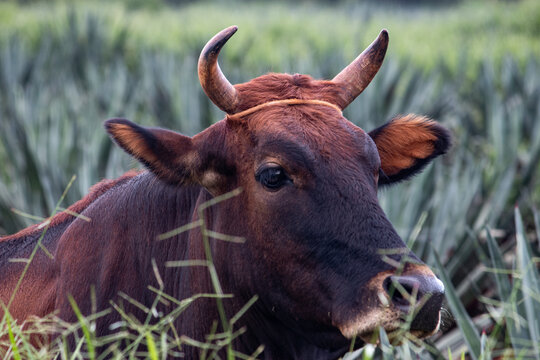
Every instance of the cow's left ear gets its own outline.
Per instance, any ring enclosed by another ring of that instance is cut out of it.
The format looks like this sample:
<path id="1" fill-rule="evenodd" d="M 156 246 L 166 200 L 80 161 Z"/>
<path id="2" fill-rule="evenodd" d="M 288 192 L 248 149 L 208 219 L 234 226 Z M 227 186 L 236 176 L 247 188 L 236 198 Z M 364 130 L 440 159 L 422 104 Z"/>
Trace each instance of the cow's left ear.
<path id="1" fill-rule="evenodd" d="M 379 179 L 379 185 L 389 184 L 406 179 L 420 172 L 431 160 L 447 151 L 451 143 L 451 137 L 449 131 L 434 121 L 422 116 L 408 115 L 395 118 L 386 124 L 374 130 L 369 133 L 376 145 L 381 159 L 381 167 L 386 177 L 382 176 Z"/>
<path id="2" fill-rule="evenodd" d="M 116 143 L 124 150 L 142 163 L 150 170 L 160 178 L 170 183 L 190 183 L 194 177 L 193 170 L 192 160 L 196 155 L 194 149 L 193 142 L 191 138 L 172 131 L 158 128 L 148 128 L 140 126 L 126 119 L 111 119 L 106 121 L 104 125 L 107 131 Z"/>
<path id="3" fill-rule="evenodd" d="M 210 158 L 208 151 L 201 151 L 201 142 L 187 136 L 166 129 L 142 127 L 128 120 L 122 119 L 110 119 L 105 122 L 105 129 L 119 146 L 142 163 L 160 179 L 170 184 L 198 184 L 204 186 L 211 192 L 216 192 L 219 187 L 219 180 L 218 171 L 224 169 L 213 169 L 216 162 L 215 156 Z"/>

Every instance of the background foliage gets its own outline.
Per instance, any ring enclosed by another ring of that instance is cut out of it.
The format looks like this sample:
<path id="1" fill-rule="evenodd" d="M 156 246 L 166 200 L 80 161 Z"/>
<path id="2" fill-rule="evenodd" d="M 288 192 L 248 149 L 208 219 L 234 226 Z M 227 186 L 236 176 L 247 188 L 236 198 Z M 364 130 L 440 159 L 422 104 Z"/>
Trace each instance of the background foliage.
<path id="1" fill-rule="evenodd" d="M 0 2 L 0 207 L 0 234 L 13 233 L 36 220 L 20 215 L 20 211 L 44 218 L 51 214 L 74 173 L 78 177 L 63 201 L 63 207 L 75 202 L 98 180 L 117 176 L 135 164 L 109 141 L 101 125 L 106 118 L 122 116 L 144 125 L 156 124 L 192 135 L 223 117 L 202 93 L 196 75 L 196 63 L 201 47 L 215 32 L 234 23 L 240 28 L 223 52 L 220 65 L 232 82 L 242 82 L 269 71 L 307 73 L 319 78 L 331 78 L 373 40 L 383 26 L 389 29 L 391 42 L 386 62 L 372 84 L 344 113 L 351 121 L 369 130 L 397 114 L 412 112 L 432 116 L 454 131 L 454 147 L 450 153 L 413 180 L 381 192 L 381 203 L 398 231 L 424 260 L 437 269 L 448 287 L 448 306 L 458 323 L 448 319 L 442 332 L 420 349 L 409 346 L 377 350 L 373 356 L 395 356 L 403 358 L 460 356 L 465 352 L 474 359 L 502 356 L 540 359 L 538 318 L 540 299 L 538 267 L 540 225 L 537 209 L 540 199 L 540 2 L 534 0 L 505 2 L 451 1 L 437 7 L 389 2 L 381 4 L 344 1 L 338 4 L 318 3 L 187 2 L 178 7 L 174 1 L 112 1 Z"/>

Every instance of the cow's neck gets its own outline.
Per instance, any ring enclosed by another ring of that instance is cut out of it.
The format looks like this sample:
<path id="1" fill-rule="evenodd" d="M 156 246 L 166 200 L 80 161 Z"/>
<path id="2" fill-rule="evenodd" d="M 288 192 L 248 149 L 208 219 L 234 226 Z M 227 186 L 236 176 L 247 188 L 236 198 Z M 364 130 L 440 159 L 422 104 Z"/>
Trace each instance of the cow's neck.
<path id="1" fill-rule="evenodd" d="M 318 329 L 309 335 L 313 329 L 308 325 L 295 329 L 296 321 L 289 316 L 275 313 L 270 307 L 264 305 L 264 299 L 260 299 L 232 329 L 237 330 L 245 325 L 247 331 L 235 341 L 232 348 L 246 354 L 251 354 L 262 344 L 265 350 L 258 358 L 271 359 L 335 359 L 344 354 L 348 348 L 348 342 L 337 333 L 335 329 Z M 201 266 L 177 267 L 168 267 L 164 264 L 171 261 L 206 260 L 200 229 L 196 228 L 171 238 L 153 242 L 152 247 L 141 254 L 141 262 L 150 262 L 153 258 L 158 267 L 164 286 L 164 292 L 180 300 L 201 294 L 216 293 L 207 267 Z M 214 256 L 214 261 L 223 291 L 227 294 L 234 294 L 233 298 L 223 300 L 228 319 L 232 318 L 250 299 L 254 294 L 240 284 L 240 274 L 248 270 L 232 260 L 240 258 L 247 260 L 251 258 L 247 244 L 234 244 L 209 238 Z M 221 325 L 215 298 L 198 298 L 178 317 L 176 324 L 177 332 L 199 341 L 205 342 L 215 320 Z M 192 188 L 180 191 L 186 197 L 184 211 L 176 213 L 176 220 L 166 222 L 174 225 L 172 229 L 160 229 L 165 232 L 192 222 L 199 220 L 197 209 L 201 204 L 211 199 L 211 195 L 202 188 Z M 243 235 L 235 233 L 234 220 L 231 226 L 223 223 L 223 217 L 219 216 L 224 212 L 230 217 L 234 209 L 229 209 L 224 205 L 208 209 L 205 213 L 205 221 L 208 229 L 220 231 L 229 235 Z M 165 187 L 157 191 L 169 193 L 155 205 L 173 207 L 181 200 L 176 198 L 179 194 L 171 193 L 167 185 L 154 185 L 153 192 L 156 187 Z M 199 358 L 200 350 L 196 348 L 183 347 L 187 358 Z M 148 282 L 159 286 L 154 274 L 148 273 Z M 150 305 L 155 298 L 155 294 L 147 291 L 148 297 L 146 302 Z M 171 312 L 172 308 L 162 308 L 163 313 Z M 221 326 L 217 330 L 223 330 Z"/>
<path id="2" fill-rule="evenodd" d="M 269 359 L 337 359 L 345 353 L 349 346 L 349 342 L 333 329 L 317 327 L 304 324 L 286 315 L 270 313 L 263 308 L 262 303 L 253 307 L 252 311 L 247 313 L 244 322 L 247 329 L 246 333 L 239 338 L 236 348 L 244 348 L 247 354 L 254 351 L 254 345 L 264 344 L 264 351 L 260 358 Z"/>
<path id="3" fill-rule="evenodd" d="M 234 341 L 232 346 L 235 351 L 247 355 L 255 353 L 262 344 L 263 352 L 256 358 L 269 360 L 280 359 L 286 360 L 291 359 L 337 359 L 347 352 L 349 345 L 347 341 L 337 343 L 333 346 L 325 347 L 315 342 L 326 336 L 330 339 L 334 338 L 336 334 L 319 334 L 319 339 L 292 329 L 275 318 L 269 318 L 253 310 L 244 315 L 244 320 L 235 324 L 233 332 L 245 327 L 245 332 Z M 210 322 L 201 327 L 203 321 L 210 319 L 203 316 L 207 315 L 217 321 L 216 305 L 214 301 L 197 301 L 185 315 L 189 317 L 181 319 L 183 324 L 197 324 L 198 328 L 187 329 L 181 324 L 177 324 L 182 333 L 205 342 L 205 336 L 210 333 Z M 201 351 L 197 348 L 184 347 L 186 358 L 191 359 L 199 358 Z M 226 301 L 227 310 L 234 308 L 238 309 L 239 304 L 232 301 Z M 225 356 L 226 348 L 220 353 Z"/>

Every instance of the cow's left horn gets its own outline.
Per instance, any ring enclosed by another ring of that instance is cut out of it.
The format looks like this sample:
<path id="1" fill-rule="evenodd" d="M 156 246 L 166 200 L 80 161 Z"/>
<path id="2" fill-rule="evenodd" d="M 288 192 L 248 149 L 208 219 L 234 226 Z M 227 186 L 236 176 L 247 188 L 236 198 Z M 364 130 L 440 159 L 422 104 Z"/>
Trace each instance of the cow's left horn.
<path id="1" fill-rule="evenodd" d="M 348 105 L 365 89 L 375 76 L 382 64 L 387 48 L 389 39 L 387 30 L 383 29 L 378 36 L 369 47 L 364 50 L 356 59 L 333 78 L 333 82 L 343 85 L 345 92 L 343 97 L 346 102 L 343 107 L 344 108 Z"/>
<path id="2" fill-rule="evenodd" d="M 231 26 L 221 31 L 208 42 L 203 49 L 199 58 L 198 65 L 198 74 L 201 85 L 207 96 L 211 99 L 214 104 L 227 113 L 232 114 L 235 112 L 239 101 L 238 93 L 234 87 L 226 78 L 219 67 L 217 59 L 220 51 L 224 45 L 237 30 L 237 26 Z"/>

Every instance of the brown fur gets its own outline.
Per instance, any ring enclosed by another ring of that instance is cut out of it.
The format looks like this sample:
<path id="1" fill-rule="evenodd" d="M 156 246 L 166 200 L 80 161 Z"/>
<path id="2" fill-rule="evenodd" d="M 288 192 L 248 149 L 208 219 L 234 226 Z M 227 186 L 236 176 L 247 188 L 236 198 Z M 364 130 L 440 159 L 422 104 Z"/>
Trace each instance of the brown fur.
<path id="1" fill-rule="evenodd" d="M 235 85 L 236 88 L 242 101 L 238 106 L 238 112 L 243 111 L 266 102 L 277 100 L 290 99 L 310 99 L 326 101 L 337 105 L 343 109 L 347 103 L 344 95 L 342 86 L 329 81 L 320 80 L 316 81 L 310 75 L 296 74 L 295 75 L 270 73 L 252 80 L 249 82 Z"/>
<path id="2" fill-rule="evenodd" d="M 450 136 L 448 131 L 434 121 L 422 116 L 410 114 L 409 115 L 395 118 L 386 124 L 374 130 L 369 133 L 373 139 L 377 147 L 381 161 L 382 169 L 385 176 L 379 183 L 384 184 L 403 180 L 419 172 L 435 157 L 445 153 L 450 145 Z"/>
<path id="3" fill-rule="evenodd" d="M 430 156 L 433 152 L 434 148 L 433 144 L 438 137 L 431 131 L 430 127 L 434 122 L 424 117 L 412 115 L 408 115 L 396 119 L 386 126 L 384 132 L 377 138 L 376 142 L 385 174 L 390 175 L 396 174 L 403 169 L 412 166 L 416 159 L 424 159 Z"/>

